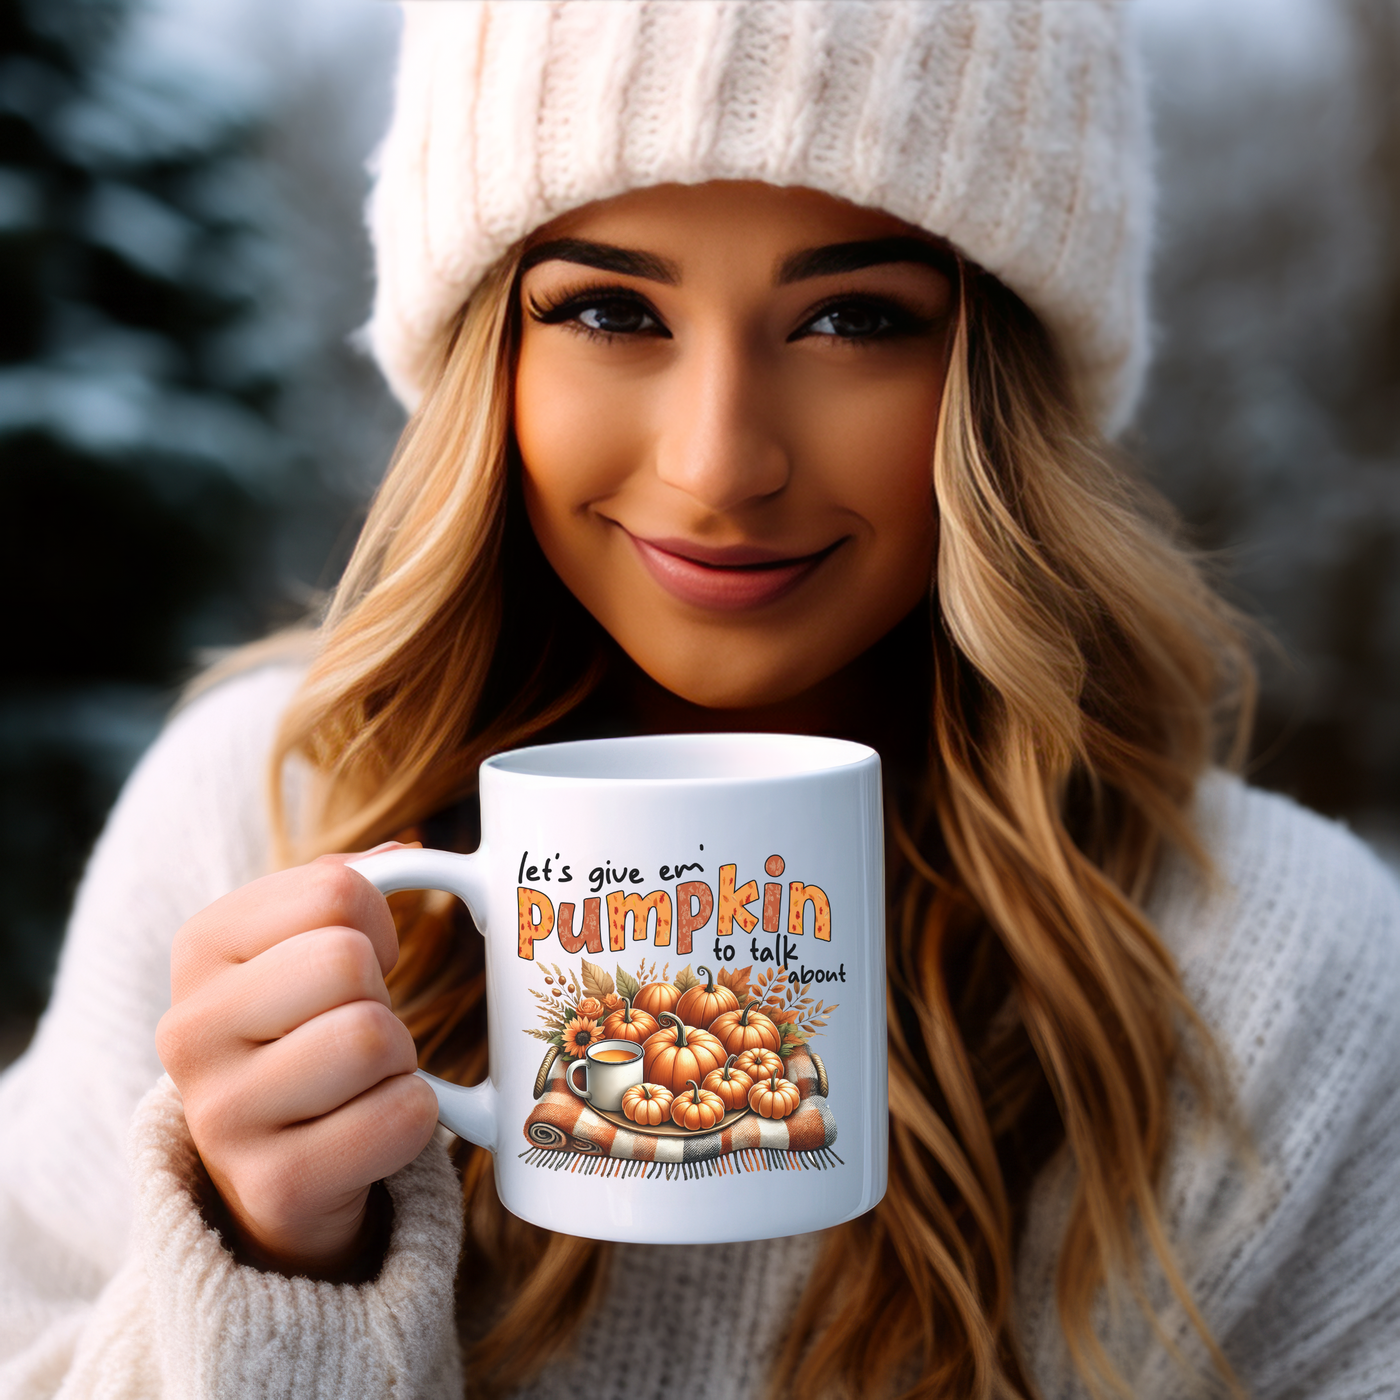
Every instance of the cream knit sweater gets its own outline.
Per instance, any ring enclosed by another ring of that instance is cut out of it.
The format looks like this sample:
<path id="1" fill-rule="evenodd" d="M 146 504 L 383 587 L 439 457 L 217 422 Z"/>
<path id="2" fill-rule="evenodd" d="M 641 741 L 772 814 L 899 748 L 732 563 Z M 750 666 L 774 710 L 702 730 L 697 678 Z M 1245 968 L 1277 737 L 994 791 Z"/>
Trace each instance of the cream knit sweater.
<path id="1" fill-rule="evenodd" d="M 451 1298 L 461 1221 L 458 1187 L 440 1139 L 389 1183 L 397 1211 L 389 1256 L 376 1281 L 353 1288 L 288 1279 L 238 1266 L 205 1225 L 191 1194 L 198 1179 L 177 1093 L 162 1077 L 151 1034 L 167 1002 L 170 937 L 188 915 L 262 871 L 268 847 L 261 798 L 265 753 L 296 673 L 271 667 L 222 685 L 176 717 L 133 775 L 96 849 L 77 901 L 54 997 L 31 1049 L 0 1082 L 0 1397 L 446 1397 L 463 1393 Z M 1400 1395 L 1400 895 L 1387 871 L 1348 833 L 1279 799 L 1218 776 L 1202 785 L 1198 820 L 1221 877 L 1213 888 L 1177 860 L 1162 872 L 1151 909 L 1182 966 L 1191 994 L 1229 1053 L 1259 1164 L 1242 1169 L 1224 1139 L 1194 1122 L 1186 1092 L 1164 1197 L 1187 1280 L 1253 1396 L 1318 1400 Z M 543 1376 L 529 1395 L 736 1397 L 755 1393 L 814 1258 L 815 1240 L 805 1238 L 681 1250 L 642 1245 L 619 1248 L 605 1310 L 585 1327 L 576 1354 Z M 1031 1368 L 1047 1398 L 1078 1396 L 1055 1323 L 1053 1273 L 1073 1176 L 1061 1157 L 1039 1180 L 1018 1267 L 1020 1326 Z M 1138 1400 L 1197 1394 L 1131 1307 L 1103 1331 Z M 1166 1331 L 1193 1350 L 1178 1313 L 1166 1308 Z"/>

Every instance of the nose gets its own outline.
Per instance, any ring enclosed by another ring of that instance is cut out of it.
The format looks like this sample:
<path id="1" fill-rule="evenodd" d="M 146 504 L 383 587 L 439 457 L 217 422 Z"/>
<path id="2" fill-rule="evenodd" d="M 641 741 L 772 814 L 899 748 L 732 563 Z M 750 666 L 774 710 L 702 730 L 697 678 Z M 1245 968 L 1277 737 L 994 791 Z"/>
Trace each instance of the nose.
<path id="1" fill-rule="evenodd" d="M 758 356 L 745 350 L 737 336 L 716 336 L 693 343 L 672 369 L 673 382 L 666 397 L 663 420 L 656 442 L 655 467 L 658 477 L 714 512 L 726 512 L 777 493 L 789 482 L 791 459 L 781 436 L 773 394 L 765 391 L 765 377 Z"/>

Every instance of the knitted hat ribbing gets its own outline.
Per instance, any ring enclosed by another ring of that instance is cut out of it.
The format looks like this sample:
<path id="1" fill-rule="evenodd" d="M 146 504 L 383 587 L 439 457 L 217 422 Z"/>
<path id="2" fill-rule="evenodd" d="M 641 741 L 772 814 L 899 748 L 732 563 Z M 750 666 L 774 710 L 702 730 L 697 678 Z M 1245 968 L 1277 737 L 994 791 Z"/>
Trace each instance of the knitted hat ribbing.
<path id="1" fill-rule="evenodd" d="M 1107 432 L 1117 431 L 1131 412 L 1147 361 L 1146 270 L 1151 194 L 1142 100 L 1121 3 L 1096 0 L 408 0 L 394 109 L 369 210 L 379 278 L 368 338 L 389 383 L 408 406 L 418 401 L 443 330 L 487 268 L 515 241 L 564 211 L 638 187 L 725 179 L 805 186 L 885 211 L 947 239 L 1018 293 L 1040 316 L 1060 344 L 1085 405 Z"/>

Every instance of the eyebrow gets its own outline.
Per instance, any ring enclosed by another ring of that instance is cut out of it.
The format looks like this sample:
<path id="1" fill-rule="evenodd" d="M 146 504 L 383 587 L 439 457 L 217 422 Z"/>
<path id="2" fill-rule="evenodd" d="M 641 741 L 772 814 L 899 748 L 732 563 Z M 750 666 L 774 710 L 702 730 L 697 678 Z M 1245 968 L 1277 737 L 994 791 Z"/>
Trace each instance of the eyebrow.
<path id="1" fill-rule="evenodd" d="M 910 236 L 893 236 L 883 238 L 828 245 L 792 253 L 781 262 L 776 279 L 778 286 L 818 277 L 843 274 L 879 265 L 911 262 L 928 266 L 949 276 L 956 274 L 956 257 L 946 245 Z"/>
<path id="2" fill-rule="evenodd" d="M 780 262 L 775 281 L 780 286 L 824 276 L 838 275 L 876 266 L 908 262 L 924 265 L 950 276 L 956 275 L 956 257 L 946 245 L 910 236 L 893 236 L 821 246 L 792 253 Z M 543 242 L 527 250 L 521 260 L 521 274 L 547 261 L 562 261 L 670 285 L 681 283 L 680 267 L 673 261 L 645 251 L 575 238 L 564 238 Z"/>
<path id="3" fill-rule="evenodd" d="M 527 250 L 521 259 L 521 274 L 544 262 L 556 260 L 573 263 L 601 270 L 674 285 L 680 283 L 680 268 L 672 261 L 644 251 L 573 238 L 562 238 L 541 243 Z"/>

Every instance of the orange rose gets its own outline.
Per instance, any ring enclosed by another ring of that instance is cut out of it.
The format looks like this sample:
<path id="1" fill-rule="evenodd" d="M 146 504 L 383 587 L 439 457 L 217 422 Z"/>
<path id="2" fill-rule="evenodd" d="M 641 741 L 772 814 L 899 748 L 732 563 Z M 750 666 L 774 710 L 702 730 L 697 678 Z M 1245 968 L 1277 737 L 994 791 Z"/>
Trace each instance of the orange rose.
<path id="1" fill-rule="evenodd" d="M 596 1020 L 604 1014 L 604 1003 L 591 996 L 585 998 L 578 1003 L 576 1013 L 578 1017 Z"/>

